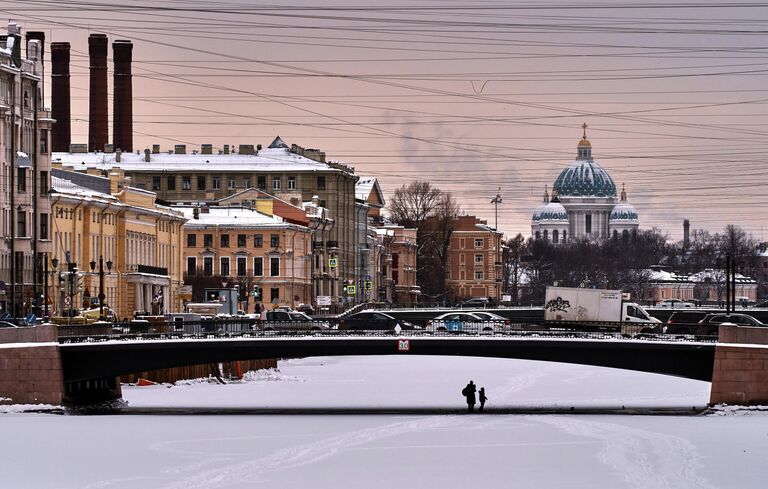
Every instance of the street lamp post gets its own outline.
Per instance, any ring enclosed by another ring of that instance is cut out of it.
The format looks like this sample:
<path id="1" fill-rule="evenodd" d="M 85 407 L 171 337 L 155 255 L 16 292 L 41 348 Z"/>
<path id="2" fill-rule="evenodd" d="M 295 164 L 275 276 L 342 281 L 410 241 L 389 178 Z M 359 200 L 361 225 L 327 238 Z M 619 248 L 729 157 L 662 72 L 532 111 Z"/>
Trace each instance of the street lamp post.
<path id="1" fill-rule="evenodd" d="M 502 203 L 502 198 L 500 194 L 500 186 L 497 195 L 489 202 L 495 205 L 495 225 L 494 230 L 498 230 L 498 205 Z"/>
<path id="2" fill-rule="evenodd" d="M 104 302 L 105 298 L 104 289 L 104 263 L 103 256 L 100 255 L 99 260 L 99 272 L 98 270 L 99 278 L 99 293 L 98 295 L 100 312 L 99 313 L 99 320 L 101 321 L 105 320 L 104 313 Z M 96 262 L 92 260 L 90 263 L 91 270 L 94 272 L 96 267 Z M 107 261 L 107 266 L 111 271 L 111 261 Z"/>

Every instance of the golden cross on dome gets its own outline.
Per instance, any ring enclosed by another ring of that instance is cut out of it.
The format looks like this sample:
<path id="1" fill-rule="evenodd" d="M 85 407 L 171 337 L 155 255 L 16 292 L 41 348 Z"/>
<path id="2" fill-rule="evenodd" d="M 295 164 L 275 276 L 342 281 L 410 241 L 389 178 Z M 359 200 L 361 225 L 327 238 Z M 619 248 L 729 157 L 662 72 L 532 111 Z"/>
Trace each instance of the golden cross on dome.
<path id="1" fill-rule="evenodd" d="M 583 123 L 581 127 L 583 128 L 583 139 L 586 139 L 586 129 L 588 126 L 585 121 L 585 123 Z"/>

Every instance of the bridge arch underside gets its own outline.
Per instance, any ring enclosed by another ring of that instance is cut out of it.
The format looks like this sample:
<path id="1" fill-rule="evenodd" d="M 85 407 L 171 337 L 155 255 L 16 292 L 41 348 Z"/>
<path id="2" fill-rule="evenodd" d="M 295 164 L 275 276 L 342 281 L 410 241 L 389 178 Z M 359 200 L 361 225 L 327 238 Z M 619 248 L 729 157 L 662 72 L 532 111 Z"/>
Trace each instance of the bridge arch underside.
<path id="1" fill-rule="evenodd" d="M 549 361 L 617 368 L 669 375 L 705 381 L 712 381 L 715 344 L 629 341 L 602 341 L 454 338 L 409 338 L 408 351 L 399 351 L 397 337 L 383 338 L 349 339 L 314 337 L 308 338 L 214 339 L 210 340 L 163 340 L 132 342 L 114 342 L 60 345 L 64 381 L 69 382 L 122 375 L 165 368 L 230 361 L 271 358 L 293 358 L 321 356 L 382 355 L 418 355 L 487 357 Z"/>

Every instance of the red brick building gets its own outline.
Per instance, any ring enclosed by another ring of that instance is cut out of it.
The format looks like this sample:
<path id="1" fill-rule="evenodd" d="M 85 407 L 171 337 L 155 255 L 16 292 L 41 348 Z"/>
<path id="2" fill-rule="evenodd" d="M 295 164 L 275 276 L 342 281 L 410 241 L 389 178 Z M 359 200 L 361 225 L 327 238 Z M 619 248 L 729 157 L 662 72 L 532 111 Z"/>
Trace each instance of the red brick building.
<path id="1" fill-rule="evenodd" d="M 461 216 L 457 218 L 455 229 L 451 237 L 447 267 L 446 285 L 453 297 L 459 299 L 477 297 L 488 297 L 498 302 L 501 296 L 502 276 L 502 233 L 497 231 L 475 216 Z"/>

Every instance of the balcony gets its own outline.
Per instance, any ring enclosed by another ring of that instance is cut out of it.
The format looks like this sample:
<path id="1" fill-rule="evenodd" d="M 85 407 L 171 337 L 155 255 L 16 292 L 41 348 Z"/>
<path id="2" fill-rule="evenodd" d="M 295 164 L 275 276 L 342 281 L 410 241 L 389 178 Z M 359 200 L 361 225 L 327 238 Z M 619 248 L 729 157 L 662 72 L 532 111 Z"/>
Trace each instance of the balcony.
<path id="1" fill-rule="evenodd" d="M 338 241 L 332 241 L 330 240 L 326 242 L 326 245 L 329 250 L 337 250 L 339 246 L 338 245 Z"/>
<path id="2" fill-rule="evenodd" d="M 313 250 L 323 250 L 324 248 L 324 242 L 322 241 L 313 241 L 312 246 Z"/>

